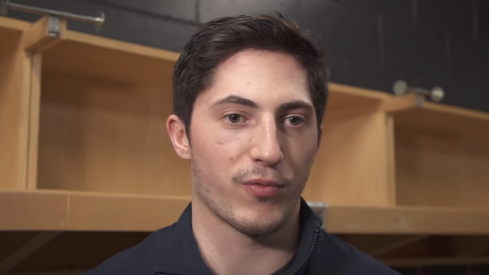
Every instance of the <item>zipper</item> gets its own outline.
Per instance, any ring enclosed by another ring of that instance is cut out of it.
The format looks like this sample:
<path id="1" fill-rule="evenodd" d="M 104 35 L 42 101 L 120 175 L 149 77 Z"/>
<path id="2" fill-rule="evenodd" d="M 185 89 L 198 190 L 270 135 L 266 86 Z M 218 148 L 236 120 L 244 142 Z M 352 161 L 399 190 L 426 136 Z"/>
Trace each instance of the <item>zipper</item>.
<path id="1" fill-rule="evenodd" d="M 314 236 L 313 241 L 306 257 L 299 267 L 292 273 L 289 275 L 294 275 L 298 273 L 303 267 L 306 264 L 310 257 L 317 241 L 319 234 L 320 228 L 318 227 L 316 227 Z"/>

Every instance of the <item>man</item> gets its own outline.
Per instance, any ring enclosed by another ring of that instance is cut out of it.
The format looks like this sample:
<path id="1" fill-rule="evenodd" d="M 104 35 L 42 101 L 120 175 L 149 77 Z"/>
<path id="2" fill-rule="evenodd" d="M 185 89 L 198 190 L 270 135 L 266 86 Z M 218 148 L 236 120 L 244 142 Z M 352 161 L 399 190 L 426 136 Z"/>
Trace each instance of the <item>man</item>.
<path id="1" fill-rule="evenodd" d="M 356 275 L 360 274 L 387 275 L 397 273 L 337 238 L 321 230 L 321 223 L 301 197 L 319 146 L 322 119 L 327 99 L 327 74 L 322 50 L 304 29 L 276 14 L 270 15 L 229 17 L 214 20 L 206 24 L 194 35 L 184 49 L 176 65 L 173 78 L 174 112 L 167 120 L 167 129 L 175 150 L 181 158 L 190 160 L 192 168 L 192 201 L 177 223 L 156 232 L 134 247 L 118 254 L 87 274 L 120 274 L 241 275 L 298 274 Z"/>

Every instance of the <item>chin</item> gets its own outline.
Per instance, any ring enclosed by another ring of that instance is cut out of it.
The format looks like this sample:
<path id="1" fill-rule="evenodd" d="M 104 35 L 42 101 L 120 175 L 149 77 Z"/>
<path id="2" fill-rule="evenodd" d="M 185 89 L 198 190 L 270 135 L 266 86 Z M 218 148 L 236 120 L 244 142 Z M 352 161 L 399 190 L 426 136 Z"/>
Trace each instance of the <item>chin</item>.
<path id="1" fill-rule="evenodd" d="M 238 231 L 246 235 L 253 236 L 265 235 L 273 233 L 277 231 L 283 227 L 289 217 L 289 213 L 284 213 L 273 208 L 263 209 L 263 207 L 258 207 L 262 209 L 250 210 L 249 208 L 246 213 L 240 214 L 235 213 L 231 216 L 225 217 L 225 219 L 229 225 Z M 270 208 L 270 205 L 266 206 Z"/>
<path id="2" fill-rule="evenodd" d="M 271 234 L 279 230 L 285 223 L 285 221 L 279 220 L 271 220 L 265 218 L 257 221 L 235 220 L 229 223 L 232 227 L 243 234 L 250 236 L 255 236 L 266 235 Z"/>

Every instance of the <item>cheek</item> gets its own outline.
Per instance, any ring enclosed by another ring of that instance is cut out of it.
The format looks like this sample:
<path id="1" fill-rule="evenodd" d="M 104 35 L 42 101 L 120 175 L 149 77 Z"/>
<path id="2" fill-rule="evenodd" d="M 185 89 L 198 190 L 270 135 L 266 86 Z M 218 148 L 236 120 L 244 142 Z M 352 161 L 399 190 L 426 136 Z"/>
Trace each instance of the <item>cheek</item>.
<path id="1" fill-rule="evenodd" d="M 301 146 L 293 146 L 290 150 L 291 157 L 295 167 L 295 170 L 300 174 L 308 174 L 310 169 L 314 163 L 316 152 L 316 142 L 305 142 L 301 143 L 297 143 Z"/>
<path id="2" fill-rule="evenodd" d="M 213 163 L 217 165 L 222 171 L 222 167 L 226 166 L 238 159 L 241 154 L 245 151 L 250 140 L 246 137 L 244 132 L 236 131 L 215 130 L 211 133 L 207 134 L 206 138 L 207 140 L 204 150 L 206 150 L 210 157 L 208 161 L 213 161 Z"/>
<path id="3" fill-rule="evenodd" d="M 223 171 L 226 171 L 228 169 L 216 169 L 216 167 L 222 167 L 221 164 L 216 162 L 221 156 L 214 154 L 212 160 L 208 156 L 212 156 L 209 152 L 200 150 L 192 156 L 192 162 L 193 178 L 194 186 L 198 192 L 206 196 L 214 197 L 224 193 L 224 184 L 222 184 L 225 177 Z"/>
<path id="4" fill-rule="evenodd" d="M 192 150 L 192 159 L 199 168 L 199 182 L 211 188 L 219 188 L 214 186 L 219 185 L 223 182 L 230 182 L 232 177 L 232 172 L 236 162 L 239 158 L 240 154 L 243 150 L 243 141 L 247 140 L 236 134 L 213 129 L 208 129 L 204 131 L 195 132 L 194 137 L 198 136 L 200 138 L 192 140 L 191 152 Z"/>
<path id="5" fill-rule="evenodd" d="M 227 146 L 225 147 L 231 146 L 231 147 L 239 145 L 244 140 L 242 135 L 246 134 L 242 131 L 236 130 L 237 131 L 227 130 L 217 129 L 212 133 L 215 144 L 219 146 Z"/>

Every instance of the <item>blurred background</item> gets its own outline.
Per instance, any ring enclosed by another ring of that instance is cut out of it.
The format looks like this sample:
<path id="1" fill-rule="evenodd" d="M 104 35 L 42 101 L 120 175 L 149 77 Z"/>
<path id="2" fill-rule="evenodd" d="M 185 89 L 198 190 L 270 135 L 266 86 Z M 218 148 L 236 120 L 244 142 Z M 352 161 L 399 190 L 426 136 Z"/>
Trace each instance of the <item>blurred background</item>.
<path id="1" fill-rule="evenodd" d="M 20 102 L 18 92 L 25 77 L 19 68 L 24 50 L 20 48 L 21 34 L 27 27 L 17 22 L 0 24 L 0 274 L 76 274 L 93 267 L 115 253 L 138 243 L 152 231 L 175 220 L 188 202 L 190 186 L 175 186 L 175 182 L 188 182 L 188 167 L 176 158 L 166 136 L 164 121 L 170 110 L 170 75 L 176 54 L 131 46 L 135 44 L 178 53 L 201 24 L 218 17 L 278 11 L 321 37 L 328 52 L 333 94 L 321 160 L 306 195 L 313 200 L 328 203 L 327 219 L 330 231 L 406 275 L 489 275 L 489 0 L 481 0 L 123 0 L 12 0 L 16 3 L 84 15 L 95 15 L 95 11 L 104 11 L 106 20 L 100 32 L 87 23 L 68 21 L 69 30 L 129 43 L 125 44 L 75 35 L 48 49 L 32 50 L 32 57 L 42 53 L 42 64 L 30 62 L 34 76 L 42 71 L 42 79 L 33 80 L 33 94 L 40 93 L 38 100 L 30 103 L 30 114 L 39 112 L 41 117 L 31 116 L 29 131 L 24 129 L 26 108 Z M 383 96 L 393 93 L 393 83 L 400 78 L 410 86 L 431 89 L 437 85 L 445 89 L 442 105 L 414 106 L 408 97 L 399 100 Z M 42 16 L 10 10 L 6 17 L 31 22 L 39 20 Z M 20 26 L 14 36 L 9 28 L 16 24 Z"/>

